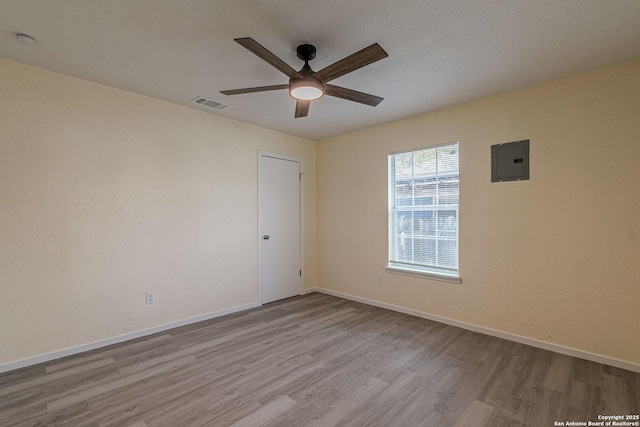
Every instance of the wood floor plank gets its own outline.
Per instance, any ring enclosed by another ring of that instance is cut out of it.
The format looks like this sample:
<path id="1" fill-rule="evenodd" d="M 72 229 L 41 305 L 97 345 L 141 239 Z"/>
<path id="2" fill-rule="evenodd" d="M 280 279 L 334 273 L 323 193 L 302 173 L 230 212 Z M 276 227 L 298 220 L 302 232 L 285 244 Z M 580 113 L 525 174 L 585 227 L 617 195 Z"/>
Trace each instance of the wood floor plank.
<path id="1" fill-rule="evenodd" d="M 464 427 L 473 426 L 478 427 L 489 426 L 492 419 L 495 414 L 496 410 L 495 408 L 482 402 L 475 400 L 473 400 L 461 414 L 453 426 L 454 427 Z"/>
<path id="2" fill-rule="evenodd" d="M 63 370 L 57 370 L 53 373 L 39 376 L 26 381 L 19 382 L 5 386 L 0 389 L 0 397 L 10 394 L 15 394 L 16 392 L 30 388 L 36 388 L 42 386 L 43 384 L 56 382 L 61 380 L 68 376 L 83 372 L 89 371 L 101 367 L 110 365 L 114 363 L 113 358 L 101 358 L 92 362 L 80 365 L 75 365 Z"/>
<path id="3" fill-rule="evenodd" d="M 211 385 L 219 375 L 216 371 L 203 372 L 202 367 L 197 365 L 190 365 L 169 372 L 165 375 L 148 378 L 133 385 L 139 398 L 132 400 L 128 394 L 118 389 L 97 396 L 87 401 L 91 410 L 82 416 L 82 421 L 91 421 L 106 427 L 111 426 L 119 426 L 144 416 L 146 422 L 151 420 L 148 414 L 152 414 L 156 417 L 160 416 L 183 417 L 188 407 L 203 404 L 199 399 L 208 392 Z M 70 426 L 80 420 L 71 420 Z M 181 424 L 183 420 L 176 424 Z"/>
<path id="4" fill-rule="evenodd" d="M 603 410 L 611 414 L 632 414 L 636 405 L 627 399 L 620 399 L 619 396 L 631 396 L 632 394 L 626 376 L 620 376 L 605 374 L 603 374 L 602 379 L 602 389 L 601 389 L 603 405 Z"/>
<path id="5" fill-rule="evenodd" d="M 572 359 L 571 357 L 559 354 L 554 354 L 551 360 L 551 363 L 549 367 L 543 383 L 543 386 L 551 390 L 562 392 L 566 390 L 568 386 L 571 377 Z"/>
<path id="6" fill-rule="evenodd" d="M 81 365 L 92 363 L 96 361 L 103 360 L 109 360 L 113 361 L 113 358 L 109 357 L 105 357 L 102 353 L 97 353 L 89 355 L 85 357 L 77 357 L 64 361 L 66 362 L 55 363 L 48 365 L 45 368 L 46 373 L 49 374 L 54 373 L 61 370 L 65 370 Z"/>
<path id="7" fill-rule="evenodd" d="M 387 383 L 374 377 L 349 394 L 349 398 L 340 400 L 333 405 L 327 405 L 323 414 L 317 418 L 305 424 L 310 427 L 328 427 L 337 425 L 353 411 L 367 403 L 385 389 L 388 385 Z"/>
<path id="8" fill-rule="evenodd" d="M 196 360 L 193 356 L 187 356 L 169 362 L 156 367 L 132 374 L 124 376 L 105 385 L 101 386 L 93 387 L 78 393 L 72 393 L 64 397 L 54 400 L 47 404 L 47 411 L 50 412 L 59 410 L 62 408 L 86 401 L 102 394 L 129 386 L 137 382 L 157 375 L 161 375 L 174 368 Z"/>
<path id="9" fill-rule="evenodd" d="M 563 355 L 423 319 L 322 294 L 309 294 L 175 329 L 150 336 L 0 375 L 0 426 L 144 427 L 262 425 L 266 427 L 293 426 L 450 426 L 553 425 L 554 420 L 595 420 L 598 414 L 636 414 L 640 409 L 640 374 Z"/>
<path id="10" fill-rule="evenodd" d="M 573 370 L 572 379 L 589 384 L 596 387 L 600 387 L 602 376 L 602 365 L 594 362 L 580 359 L 573 359 Z"/>
<path id="11" fill-rule="evenodd" d="M 286 395 L 283 395 L 261 407 L 247 416 L 232 424 L 231 427 L 257 427 L 262 426 L 284 414 L 287 411 L 291 409 L 296 405 L 295 401 Z"/>
<path id="12" fill-rule="evenodd" d="M 595 386 L 587 382 L 575 379 L 573 379 L 571 383 L 567 398 L 568 398 L 567 419 L 578 420 L 578 419 L 593 420 L 597 420 L 597 415 L 602 413 L 601 403 L 602 399 L 600 387 Z"/>
<path id="13" fill-rule="evenodd" d="M 416 394 L 423 388 L 427 388 L 432 382 L 432 380 L 410 371 L 406 371 L 400 375 L 384 390 L 366 404 L 355 409 L 339 424 L 344 425 L 364 426 L 377 425 L 402 425 L 396 424 L 398 416 L 403 413 L 405 407 L 409 401 L 413 402 Z M 421 406 L 431 406 L 432 402 L 422 400 Z"/>

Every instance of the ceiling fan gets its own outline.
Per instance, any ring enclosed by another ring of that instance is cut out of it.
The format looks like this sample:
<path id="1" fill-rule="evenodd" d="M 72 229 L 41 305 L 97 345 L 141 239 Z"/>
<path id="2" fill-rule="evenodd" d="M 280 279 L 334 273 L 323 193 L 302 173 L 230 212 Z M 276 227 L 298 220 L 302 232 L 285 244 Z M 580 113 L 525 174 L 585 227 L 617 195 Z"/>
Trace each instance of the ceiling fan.
<path id="1" fill-rule="evenodd" d="M 329 84 L 328 82 L 346 74 L 382 59 L 389 55 L 376 43 L 316 72 L 312 70 L 308 63 L 316 57 L 316 48 L 309 44 L 298 45 L 296 52 L 298 58 L 305 61 L 304 65 L 298 72 L 254 40 L 249 37 L 233 39 L 238 43 L 289 77 L 289 84 L 274 85 L 221 91 L 224 95 L 233 95 L 274 90 L 288 89 L 291 96 L 296 99 L 295 118 L 306 117 L 308 113 L 311 101 L 327 95 L 336 97 L 376 107 L 384 98 Z"/>

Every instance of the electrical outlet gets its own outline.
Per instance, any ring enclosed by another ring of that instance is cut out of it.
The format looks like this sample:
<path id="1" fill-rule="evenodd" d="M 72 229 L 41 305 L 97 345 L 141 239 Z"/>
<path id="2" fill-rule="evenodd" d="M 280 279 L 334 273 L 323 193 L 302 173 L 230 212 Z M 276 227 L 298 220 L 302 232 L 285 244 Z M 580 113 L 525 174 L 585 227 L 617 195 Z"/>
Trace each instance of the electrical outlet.
<path id="1" fill-rule="evenodd" d="M 379 285 L 383 285 L 383 276 L 379 275 L 377 277 L 377 284 Z"/>
<path id="2" fill-rule="evenodd" d="M 151 304 L 155 303 L 155 292 L 147 292 L 146 295 L 146 304 Z"/>

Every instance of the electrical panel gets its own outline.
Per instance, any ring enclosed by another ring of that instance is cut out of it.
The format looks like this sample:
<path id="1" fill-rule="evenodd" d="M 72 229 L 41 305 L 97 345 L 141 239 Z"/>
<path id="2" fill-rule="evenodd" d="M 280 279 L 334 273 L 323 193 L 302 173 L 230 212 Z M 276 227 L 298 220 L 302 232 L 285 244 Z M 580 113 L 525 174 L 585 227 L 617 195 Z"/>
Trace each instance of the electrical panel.
<path id="1" fill-rule="evenodd" d="M 522 140 L 501 144 L 491 145 L 491 158 L 492 162 L 491 169 L 491 181 L 494 182 L 508 181 L 529 180 L 529 140 Z"/>

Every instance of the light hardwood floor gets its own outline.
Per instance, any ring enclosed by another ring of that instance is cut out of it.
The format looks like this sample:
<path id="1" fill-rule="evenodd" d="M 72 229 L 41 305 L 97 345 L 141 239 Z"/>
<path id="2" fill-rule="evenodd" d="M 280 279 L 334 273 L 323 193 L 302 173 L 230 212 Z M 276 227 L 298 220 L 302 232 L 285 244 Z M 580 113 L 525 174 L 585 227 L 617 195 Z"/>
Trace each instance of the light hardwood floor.
<path id="1" fill-rule="evenodd" d="M 598 415 L 638 414 L 640 410 L 640 374 L 558 354 L 415 317 L 322 294 L 314 293 L 109 347 L 0 375 L 0 426 L 253 426 L 553 426 L 555 421 L 597 421 Z"/>

